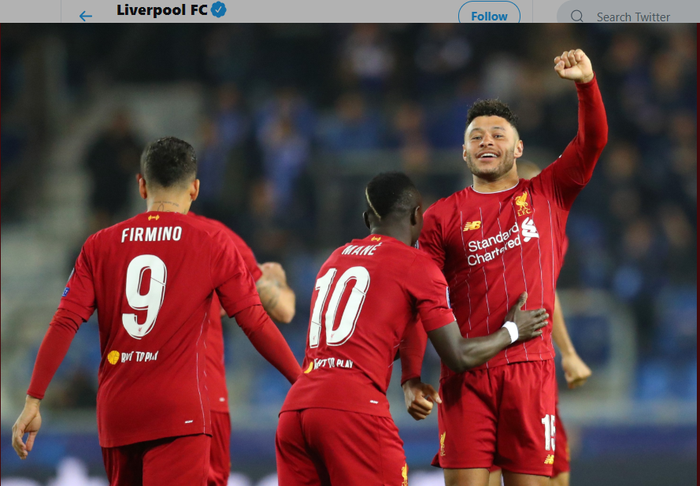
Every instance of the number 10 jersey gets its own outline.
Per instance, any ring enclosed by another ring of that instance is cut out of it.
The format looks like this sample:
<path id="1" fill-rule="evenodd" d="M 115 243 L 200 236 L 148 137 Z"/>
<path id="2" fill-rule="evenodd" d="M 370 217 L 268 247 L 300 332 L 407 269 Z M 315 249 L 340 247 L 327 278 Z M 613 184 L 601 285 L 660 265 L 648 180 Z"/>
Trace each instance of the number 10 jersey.
<path id="1" fill-rule="evenodd" d="M 356 240 L 334 251 L 319 272 L 313 296 L 305 360 L 302 366 L 303 373 L 292 387 L 282 408 L 282 412 L 312 408 L 327 408 L 390 417 L 389 405 L 386 395 L 395 356 L 407 325 L 422 325 L 417 322 L 419 316 L 426 331 L 435 330 L 456 320 L 447 301 L 447 285 L 441 272 L 426 254 L 391 237 L 380 235 L 371 235 L 362 240 Z"/>

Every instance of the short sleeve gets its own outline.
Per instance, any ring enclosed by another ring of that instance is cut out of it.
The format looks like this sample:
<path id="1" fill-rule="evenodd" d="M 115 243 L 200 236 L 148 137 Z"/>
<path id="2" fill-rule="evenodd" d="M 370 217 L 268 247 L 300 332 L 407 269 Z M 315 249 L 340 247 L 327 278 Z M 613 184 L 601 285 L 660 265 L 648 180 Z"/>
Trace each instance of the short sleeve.
<path id="1" fill-rule="evenodd" d="M 87 321 L 91 316 L 95 310 L 96 302 L 95 292 L 91 261 L 92 257 L 93 237 L 90 237 L 83 246 L 63 292 L 58 308 L 70 311 L 78 315 L 83 321 Z"/>
<path id="2" fill-rule="evenodd" d="M 426 332 L 434 330 L 456 321 L 455 317 L 449 306 L 448 299 L 449 288 L 443 274 L 434 263 L 427 258 L 417 257 L 411 267 L 410 292 L 414 298 L 420 319 Z"/>
<path id="3" fill-rule="evenodd" d="M 419 240 L 419 249 L 427 253 L 436 264 L 441 271 L 444 267 L 445 259 L 445 254 L 442 235 L 441 225 L 435 209 L 435 204 L 424 213 L 424 225 Z"/>
<path id="4" fill-rule="evenodd" d="M 231 238 L 222 231 L 218 231 L 212 235 L 212 241 L 213 247 L 212 252 L 211 271 L 212 281 L 223 307 L 226 311 L 228 316 L 232 316 L 244 309 L 253 305 L 261 305 L 253 278 L 245 263 L 241 254 Z"/>

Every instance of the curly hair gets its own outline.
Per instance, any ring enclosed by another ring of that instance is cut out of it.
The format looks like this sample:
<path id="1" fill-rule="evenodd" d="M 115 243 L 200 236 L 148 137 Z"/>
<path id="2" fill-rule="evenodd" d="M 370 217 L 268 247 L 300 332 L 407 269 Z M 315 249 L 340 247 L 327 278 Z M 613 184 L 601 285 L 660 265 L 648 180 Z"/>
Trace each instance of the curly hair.
<path id="1" fill-rule="evenodd" d="M 511 110 L 507 104 L 498 99 L 488 99 L 484 100 L 480 99 L 475 101 L 468 111 L 466 126 L 468 126 L 476 117 L 483 116 L 497 116 L 506 119 L 517 132 L 518 129 L 518 118 Z"/>

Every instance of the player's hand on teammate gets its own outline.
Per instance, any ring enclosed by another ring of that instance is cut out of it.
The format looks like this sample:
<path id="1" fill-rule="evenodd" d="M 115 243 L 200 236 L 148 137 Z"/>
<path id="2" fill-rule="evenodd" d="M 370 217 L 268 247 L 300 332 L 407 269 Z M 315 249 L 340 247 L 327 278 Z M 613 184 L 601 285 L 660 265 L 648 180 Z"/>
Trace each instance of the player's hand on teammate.
<path id="1" fill-rule="evenodd" d="M 33 446 L 35 438 L 41 426 L 42 421 L 39 409 L 41 400 L 27 395 L 26 399 L 24 409 L 13 426 L 12 431 L 12 445 L 20 459 L 26 459 Z M 25 433 L 29 433 L 26 443 L 23 440 Z"/>
<path id="2" fill-rule="evenodd" d="M 560 55 L 554 58 L 554 68 L 558 75 L 563 79 L 573 80 L 578 83 L 586 83 L 592 80 L 594 75 L 590 59 L 586 55 L 581 49 L 565 51 Z"/>
<path id="3" fill-rule="evenodd" d="M 526 341 L 538 336 L 542 335 L 541 329 L 547 325 L 547 320 L 549 316 L 545 309 L 539 309 L 526 311 L 522 309 L 526 302 L 528 297 L 527 292 L 523 292 L 520 296 L 517 302 L 511 308 L 506 316 L 506 321 L 514 321 L 518 328 L 518 342 Z"/>
<path id="4" fill-rule="evenodd" d="M 569 388 L 573 389 L 586 383 L 587 379 L 591 376 L 592 372 L 591 370 L 576 353 L 566 355 L 562 355 L 562 367 L 565 373 L 565 377 Z"/>
<path id="5" fill-rule="evenodd" d="M 415 378 L 406 381 L 402 386 L 404 394 L 407 411 L 415 420 L 420 420 L 424 419 L 431 413 L 434 403 L 442 403 L 437 391 L 430 385 L 421 382 L 419 378 Z"/>

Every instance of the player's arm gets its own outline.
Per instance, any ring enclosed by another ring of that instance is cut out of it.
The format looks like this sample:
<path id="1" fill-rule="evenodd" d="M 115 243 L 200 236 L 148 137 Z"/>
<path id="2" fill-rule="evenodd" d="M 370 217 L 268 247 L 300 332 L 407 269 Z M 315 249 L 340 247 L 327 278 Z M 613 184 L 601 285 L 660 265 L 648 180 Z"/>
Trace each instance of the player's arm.
<path id="1" fill-rule="evenodd" d="M 542 334 L 541 328 L 545 326 L 548 315 L 544 309 L 525 311 L 521 309 L 526 302 L 527 294 L 523 293 L 506 316 L 506 322 L 511 322 L 507 327 L 503 327 L 498 331 L 487 336 L 475 338 L 464 338 L 461 334 L 458 324 L 454 321 L 444 326 L 428 331 L 427 334 L 443 363 L 454 372 L 460 373 L 486 362 L 515 341 L 526 341 Z M 441 403 L 440 397 L 432 386 L 422 382 L 419 375 L 407 379 L 402 384 L 407 411 L 416 420 L 422 420 L 429 415 L 433 407 L 433 402 Z"/>
<path id="2" fill-rule="evenodd" d="M 276 321 L 287 324 L 292 320 L 295 314 L 295 292 L 288 286 L 285 271 L 279 263 L 267 262 L 259 266 L 262 273 L 261 277 L 256 281 L 256 287 L 263 307 L 268 314 Z"/>
<path id="3" fill-rule="evenodd" d="M 398 357 L 401 359 L 402 373 L 401 383 L 413 378 L 420 377 L 421 373 L 422 363 L 428 338 L 420 320 L 416 324 L 407 327 L 398 349 Z"/>
<path id="4" fill-rule="evenodd" d="M 421 370 L 428 338 L 423 326 L 419 325 L 409 326 L 404 335 L 399 349 L 402 371 L 402 385 L 409 380 L 420 381 Z M 444 268 L 445 260 L 445 253 L 440 220 L 437 215 L 435 204 L 424 213 L 424 224 L 419 241 L 419 249 L 429 255 L 440 271 Z"/>
<path id="5" fill-rule="evenodd" d="M 286 273 L 279 263 L 269 262 L 259 265 L 252 250 L 243 239 L 227 227 L 222 224 L 225 233 L 232 239 L 234 244 L 239 251 L 244 262 L 256 283 L 256 287 L 262 304 L 265 310 L 271 318 L 278 322 L 287 323 L 291 322 L 295 314 L 295 294 L 287 284 Z M 222 317 L 226 314 L 222 311 Z"/>
<path id="6" fill-rule="evenodd" d="M 66 355 L 77 330 L 83 321 L 79 316 L 70 311 L 59 309 L 55 314 L 44 337 L 37 356 L 30 384 L 28 389 L 24 409 L 12 427 L 13 447 L 21 459 L 26 459 L 33 446 L 35 438 L 41 426 L 40 403 L 44 396 L 49 384 Z M 28 440 L 23 443 L 23 436 L 28 433 Z"/>
<path id="7" fill-rule="evenodd" d="M 554 59 L 554 69 L 561 78 L 575 82 L 578 96 L 578 130 L 575 137 L 556 162 L 543 171 L 542 178 L 551 177 L 554 183 L 556 199 L 562 207 L 569 209 L 575 197 L 591 178 L 593 170 L 607 142 L 608 132 L 607 119 L 603 102 L 590 59 L 580 48 L 564 52 Z"/>
<path id="8" fill-rule="evenodd" d="M 23 410 L 12 428 L 12 445 L 20 459 L 26 459 L 33 446 L 37 434 L 41 426 L 40 403 L 44 396 L 49 384 L 66 355 L 73 339 L 81 324 L 89 319 L 95 309 L 95 296 L 90 263 L 88 256 L 92 243 L 91 237 L 83 247 L 68 281 L 60 302 L 39 349 L 35 363 Z M 22 440 L 27 433 L 29 434 L 26 443 Z"/>
<path id="9" fill-rule="evenodd" d="M 235 317 L 237 322 L 258 352 L 293 384 L 301 372 L 299 365 L 291 350 L 277 327 L 263 309 L 253 278 L 236 246 L 231 239 L 221 233 L 214 236 L 213 241 L 212 261 L 210 266 L 212 282 L 220 300 L 222 306 L 230 317 Z"/>
<path id="10" fill-rule="evenodd" d="M 401 383 L 404 394 L 405 402 L 408 413 L 416 420 L 422 420 L 430 414 L 433 406 L 433 402 L 442 403 L 437 391 L 429 384 L 421 382 L 421 370 L 428 337 L 421 322 L 419 321 L 407 328 L 399 347 L 399 356 L 401 360 L 402 374 Z"/>
<path id="11" fill-rule="evenodd" d="M 261 305 L 253 305 L 234 314 L 236 321 L 257 351 L 293 384 L 301 373 L 301 369 L 295 357 L 278 328 L 270 319 Z"/>
<path id="12" fill-rule="evenodd" d="M 402 374 L 401 383 L 404 394 L 405 402 L 408 413 L 416 420 L 423 420 L 431 413 L 433 402 L 442 403 L 437 391 L 429 384 L 421 382 L 421 370 L 428 337 L 420 320 L 407 328 L 399 347 L 399 356 L 401 360 Z"/>
<path id="13" fill-rule="evenodd" d="M 571 341 L 565 322 L 558 294 L 555 293 L 555 304 L 552 319 L 552 336 L 554 341 L 562 354 L 562 365 L 569 388 L 573 389 L 584 384 L 592 373 L 590 369 L 578 355 Z"/>
<path id="14" fill-rule="evenodd" d="M 526 311 L 522 310 L 528 295 L 524 292 L 506 316 L 504 326 L 499 330 L 487 336 L 472 338 L 463 338 L 456 321 L 447 325 L 430 331 L 427 334 L 444 364 L 454 372 L 461 373 L 469 369 L 485 363 L 508 346 L 516 342 L 527 341 L 542 334 L 541 330 L 547 323 L 548 314 L 545 309 Z"/>

